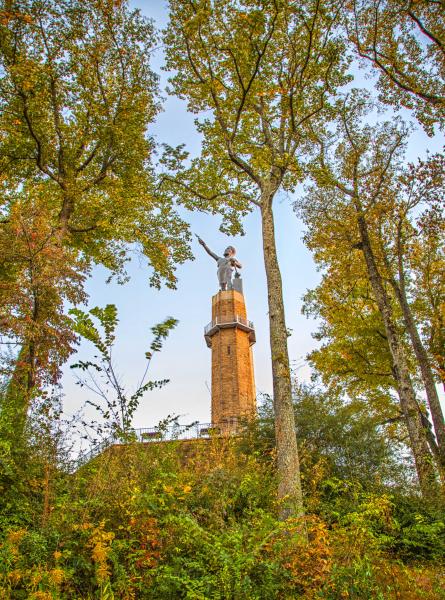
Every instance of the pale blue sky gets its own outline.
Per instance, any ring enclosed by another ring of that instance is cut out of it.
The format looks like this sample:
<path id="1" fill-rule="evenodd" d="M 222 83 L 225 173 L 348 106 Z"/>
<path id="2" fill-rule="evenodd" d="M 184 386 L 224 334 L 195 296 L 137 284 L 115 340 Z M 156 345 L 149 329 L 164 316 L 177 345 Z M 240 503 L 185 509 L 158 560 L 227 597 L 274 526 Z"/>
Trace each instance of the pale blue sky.
<path id="1" fill-rule="evenodd" d="M 145 365 L 144 354 L 150 343 L 150 327 L 170 315 L 179 320 L 179 325 L 171 334 L 162 352 L 154 357 L 150 373 L 150 379 L 170 378 L 170 383 L 162 389 L 147 393 L 140 405 L 134 423 L 135 427 L 150 427 L 169 414 L 181 415 L 183 424 L 194 420 L 209 422 L 210 415 L 210 354 L 203 337 L 203 327 L 211 318 L 211 296 L 218 290 L 215 263 L 194 240 L 192 249 L 197 259 L 177 268 L 178 284 L 176 292 L 165 288 L 158 292 L 148 286 L 149 270 L 143 262 L 136 260 L 130 266 L 131 281 L 123 286 L 105 283 L 107 272 L 97 268 L 87 286 L 90 307 L 112 303 L 117 305 L 120 319 L 115 356 L 117 369 L 132 391 L 139 381 Z M 245 219 L 245 237 L 230 238 L 219 232 L 220 218 L 196 213 L 185 213 L 193 231 L 203 237 L 211 248 L 219 253 L 230 243 L 236 246 L 238 259 L 243 263 L 244 290 L 249 318 L 255 322 L 257 343 L 254 347 L 254 356 L 257 391 L 271 392 L 271 368 L 268 332 L 267 297 L 262 251 L 259 216 L 254 212 Z M 310 334 L 316 330 L 316 324 L 301 315 L 301 298 L 305 291 L 317 284 L 319 277 L 310 255 L 302 241 L 302 227 L 292 210 L 291 199 L 276 200 L 275 211 L 278 253 L 282 272 L 287 323 L 294 333 L 289 339 L 290 360 L 297 366 L 300 379 L 309 380 L 310 370 L 303 363 L 304 356 L 316 345 Z M 200 139 L 195 130 L 193 116 L 188 114 L 183 102 L 171 97 L 166 100 L 163 111 L 150 131 L 158 141 L 174 145 L 185 143 L 192 154 L 199 152 Z M 63 380 L 66 410 L 71 413 L 78 409 L 90 395 L 75 385 L 71 371 L 67 365 Z M 131 4 L 155 20 L 158 27 L 164 27 L 167 21 L 166 4 L 157 0 L 133 0 Z M 444 140 L 429 140 L 422 131 L 417 131 L 412 138 L 410 159 L 425 154 L 426 149 L 438 150 Z M 162 61 L 162 49 L 154 57 L 153 67 L 158 71 Z M 84 358 L 89 350 L 83 343 L 76 358 Z M 166 82 L 166 75 L 162 74 L 162 88 Z"/>

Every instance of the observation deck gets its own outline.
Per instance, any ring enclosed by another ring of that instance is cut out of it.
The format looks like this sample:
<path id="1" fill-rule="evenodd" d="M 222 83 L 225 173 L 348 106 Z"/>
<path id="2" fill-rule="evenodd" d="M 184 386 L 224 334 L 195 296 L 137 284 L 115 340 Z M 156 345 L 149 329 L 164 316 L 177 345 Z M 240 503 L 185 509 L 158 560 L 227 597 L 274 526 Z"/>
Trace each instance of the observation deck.
<path id="1" fill-rule="evenodd" d="M 208 347 L 211 348 L 211 338 L 218 332 L 223 329 L 237 328 L 248 333 L 250 345 L 253 345 L 256 341 L 255 331 L 253 322 L 237 315 L 233 318 L 226 319 L 219 317 L 217 317 L 205 326 L 204 331 L 204 336 Z"/>

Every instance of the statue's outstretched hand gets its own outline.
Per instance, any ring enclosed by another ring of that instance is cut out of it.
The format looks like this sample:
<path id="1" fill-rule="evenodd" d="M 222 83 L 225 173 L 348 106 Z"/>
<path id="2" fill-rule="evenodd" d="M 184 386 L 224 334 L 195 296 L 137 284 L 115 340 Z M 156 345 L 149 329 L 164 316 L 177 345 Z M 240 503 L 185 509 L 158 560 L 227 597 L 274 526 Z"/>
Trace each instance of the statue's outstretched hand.
<path id="1" fill-rule="evenodd" d="M 205 250 L 211 257 L 217 261 L 219 257 L 215 253 L 210 250 L 206 244 L 199 236 L 195 234 L 197 238 L 200 245 L 202 245 Z"/>

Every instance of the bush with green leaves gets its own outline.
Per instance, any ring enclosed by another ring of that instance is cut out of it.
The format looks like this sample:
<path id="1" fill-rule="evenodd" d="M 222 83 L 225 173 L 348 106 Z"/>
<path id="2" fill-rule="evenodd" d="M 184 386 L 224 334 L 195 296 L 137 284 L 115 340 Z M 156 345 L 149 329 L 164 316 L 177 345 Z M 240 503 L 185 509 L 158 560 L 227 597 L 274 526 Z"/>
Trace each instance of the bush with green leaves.
<path id="1" fill-rule="evenodd" d="M 8 526 L 0 544 L 0 590 L 5 598 L 72 598 L 228 599 L 315 598 L 338 599 L 399 598 L 440 598 L 441 572 L 445 560 L 439 516 L 420 504 L 415 496 L 391 495 L 390 491 L 364 489 L 361 483 L 332 477 L 320 480 L 315 488 L 308 487 L 307 503 L 315 509 L 302 520 L 278 521 L 274 453 L 263 454 L 256 450 L 266 435 L 259 426 L 257 440 L 251 427 L 242 437 L 120 445 L 112 447 L 73 474 L 63 476 L 46 525 Z"/>

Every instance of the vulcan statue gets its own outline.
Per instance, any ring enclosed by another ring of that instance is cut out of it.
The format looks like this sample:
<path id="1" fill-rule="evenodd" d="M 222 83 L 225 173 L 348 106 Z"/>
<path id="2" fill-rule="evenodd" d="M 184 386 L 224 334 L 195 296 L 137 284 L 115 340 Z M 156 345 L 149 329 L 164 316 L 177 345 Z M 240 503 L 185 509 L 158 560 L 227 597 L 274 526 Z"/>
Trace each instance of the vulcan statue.
<path id="1" fill-rule="evenodd" d="M 236 252 L 235 248 L 232 246 L 228 246 L 225 250 L 222 258 L 210 250 L 203 240 L 197 236 L 199 242 L 210 256 L 217 262 L 217 274 L 220 287 L 222 291 L 234 289 L 237 289 L 242 292 L 240 276 L 237 269 L 242 268 L 241 263 L 235 258 Z M 232 281 L 232 275 L 235 270 L 235 276 L 238 285 L 234 285 Z"/>

